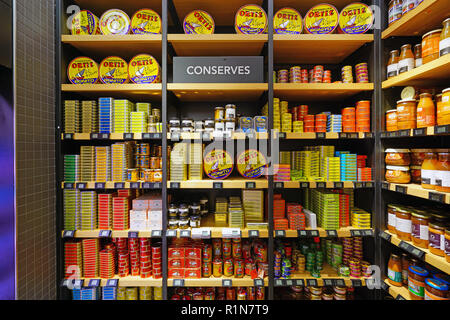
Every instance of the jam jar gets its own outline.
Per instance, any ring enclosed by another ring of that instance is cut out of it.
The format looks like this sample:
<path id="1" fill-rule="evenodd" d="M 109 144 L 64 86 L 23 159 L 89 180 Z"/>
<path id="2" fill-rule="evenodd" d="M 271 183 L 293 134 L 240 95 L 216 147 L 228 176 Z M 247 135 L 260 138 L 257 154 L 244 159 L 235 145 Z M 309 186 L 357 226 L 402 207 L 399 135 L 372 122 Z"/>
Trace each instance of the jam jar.
<path id="1" fill-rule="evenodd" d="M 426 153 L 431 153 L 434 151 L 431 149 L 412 149 L 411 152 L 411 165 L 420 166 L 422 166 L 423 162 L 425 158 Z"/>
<path id="2" fill-rule="evenodd" d="M 430 93 L 421 93 L 419 102 L 417 106 L 416 115 L 417 120 L 416 127 L 419 128 L 430 127 L 435 125 L 436 123 L 435 110 L 435 106 Z"/>
<path id="3" fill-rule="evenodd" d="M 437 154 L 433 152 L 429 152 L 425 153 L 425 158 L 422 164 L 422 170 L 421 174 L 422 182 L 421 186 L 426 189 L 435 189 L 435 183 L 436 185 L 435 178 L 435 173 L 438 167 L 438 161 Z"/>
<path id="4" fill-rule="evenodd" d="M 421 43 L 414 45 L 414 50 L 415 64 L 415 68 L 416 68 L 422 65 L 422 48 Z"/>
<path id="5" fill-rule="evenodd" d="M 387 227 L 390 232 L 395 233 L 396 233 L 396 213 L 397 207 L 394 205 L 390 204 L 387 209 L 388 213 L 388 220 Z"/>
<path id="6" fill-rule="evenodd" d="M 390 183 L 407 184 L 411 182 L 410 168 L 407 166 L 386 166 L 386 173 L 385 175 L 386 181 Z"/>
<path id="7" fill-rule="evenodd" d="M 416 128 L 416 99 L 405 99 L 397 102 L 397 126 L 399 130 L 414 129 Z"/>
<path id="8" fill-rule="evenodd" d="M 394 286 L 401 287 L 402 285 L 402 266 L 401 259 L 398 255 L 394 254 L 391 254 L 388 264 L 388 275 L 387 273 L 389 283 Z"/>
<path id="9" fill-rule="evenodd" d="M 410 166 L 411 178 L 412 183 L 421 184 L 421 166 Z"/>
<path id="10" fill-rule="evenodd" d="M 436 151 L 438 155 L 438 160 L 437 169 L 435 173 L 435 184 L 436 182 L 435 190 L 441 192 L 450 192 L 450 149 L 437 149 Z"/>
<path id="11" fill-rule="evenodd" d="M 428 250 L 429 248 L 430 252 L 436 255 L 443 257 L 445 256 L 445 237 L 444 233 L 446 228 L 444 223 L 433 220 L 429 224 L 429 245 Z"/>
<path id="12" fill-rule="evenodd" d="M 410 165 L 411 161 L 410 154 L 411 151 L 408 149 L 387 149 L 385 150 L 386 156 L 385 161 L 387 165 L 398 166 L 406 166 Z"/>
<path id="13" fill-rule="evenodd" d="M 399 51 L 397 50 L 393 50 L 390 52 L 390 56 L 388 61 L 387 70 L 387 77 L 388 79 L 394 77 L 398 75 L 398 67 L 399 55 Z"/>
<path id="14" fill-rule="evenodd" d="M 428 248 L 429 242 L 429 234 L 428 225 L 430 220 L 430 216 L 423 212 L 416 211 L 411 212 L 412 232 L 412 241 L 417 247 L 424 248 Z"/>
<path id="15" fill-rule="evenodd" d="M 403 207 L 402 208 L 398 207 L 396 211 L 396 232 L 398 237 L 402 240 L 411 241 L 412 226 L 411 215 L 411 214 L 409 210 Z"/>
<path id="16" fill-rule="evenodd" d="M 401 51 L 398 64 L 398 74 L 400 74 L 411 70 L 414 69 L 415 65 L 415 61 L 413 53 L 411 49 L 411 45 L 410 44 L 406 44 L 401 47 Z"/>
<path id="17" fill-rule="evenodd" d="M 399 130 L 398 129 L 397 120 L 397 110 L 395 109 L 391 110 L 388 110 L 386 113 L 386 131 L 390 132 Z"/>

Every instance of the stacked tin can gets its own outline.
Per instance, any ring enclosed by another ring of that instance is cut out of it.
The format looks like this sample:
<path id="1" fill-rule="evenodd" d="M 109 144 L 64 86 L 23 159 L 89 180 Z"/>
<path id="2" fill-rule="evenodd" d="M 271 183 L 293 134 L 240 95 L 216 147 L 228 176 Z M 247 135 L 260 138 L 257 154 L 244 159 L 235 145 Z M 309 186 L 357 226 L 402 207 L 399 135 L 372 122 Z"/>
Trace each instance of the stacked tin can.
<path id="1" fill-rule="evenodd" d="M 366 100 L 365 101 L 361 101 L 357 102 L 356 109 L 356 132 L 370 132 L 370 127 L 371 105 L 370 101 Z"/>
<path id="2" fill-rule="evenodd" d="M 356 108 L 350 107 L 342 109 L 342 131 L 345 133 L 351 133 L 356 132 Z"/>
<path id="3" fill-rule="evenodd" d="M 357 277 L 357 278 L 361 277 L 361 269 L 360 260 L 354 257 L 353 257 L 349 259 L 350 275 L 352 277 Z"/>
<path id="4" fill-rule="evenodd" d="M 315 115 L 315 132 L 327 132 L 327 115 L 325 114 L 319 114 Z"/>
<path id="5" fill-rule="evenodd" d="M 301 71 L 301 67 L 299 66 L 294 66 L 290 68 L 289 78 L 289 82 L 292 83 L 301 83 L 302 81 Z"/>
<path id="6" fill-rule="evenodd" d="M 338 267 L 342 264 L 343 256 L 343 248 L 342 244 L 338 243 L 333 243 L 332 245 L 332 249 L 331 264 L 334 269 L 338 269 Z"/>
<path id="7" fill-rule="evenodd" d="M 332 79 L 331 71 L 329 70 L 325 70 L 324 72 L 323 79 L 323 83 L 331 83 Z"/>
<path id="8" fill-rule="evenodd" d="M 324 74 L 324 67 L 321 65 L 316 65 L 313 70 L 311 80 L 312 83 L 321 83 L 323 82 Z"/>
<path id="9" fill-rule="evenodd" d="M 150 239 L 142 238 L 140 240 L 139 238 L 140 247 L 139 251 L 140 253 L 139 257 L 140 263 L 140 277 L 143 278 L 150 278 L 152 275 L 151 251 L 151 244 Z"/>
<path id="10" fill-rule="evenodd" d="M 313 115 L 305 115 L 304 118 L 304 132 L 315 132 L 315 116 Z"/>
<path id="11" fill-rule="evenodd" d="M 156 243 L 151 247 L 152 257 L 152 268 L 153 278 L 156 279 L 161 279 L 162 277 L 162 244 L 160 243 Z"/>
<path id="12" fill-rule="evenodd" d="M 110 279 L 114 277 L 115 273 L 115 256 L 116 254 L 114 246 L 110 245 L 107 245 L 104 249 L 99 252 L 100 268 L 100 278 L 105 279 Z"/>
<path id="13" fill-rule="evenodd" d="M 352 70 L 352 66 L 344 66 L 341 71 L 342 81 L 344 83 L 354 83 L 353 73 Z"/>
<path id="14" fill-rule="evenodd" d="M 309 73 L 307 69 L 301 69 L 301 83 L 309 83 Z"/>
<path id="15" fill-rule="evenodd" d="M 369 83 L 368 71 L 368 67 L 367 63 L 360 63 L 355 66 L 356 79 L 357 83 Z"/>
<path id="16" fill-rule="evenodd" d="M 276 279 L 281 277 L 282 275 L 281 264 L 282 266 L 282 255 L 281 251 L 277 250 L 276 252 L 275 250 L 274 257 L 275 261 L 274 262 L 274 276 Z"/>
<path id="17" fill-rule="evenodd" d="M 343 264 L 348 266 L 349 264 L 349 260 L 353 255 L 353 238 L 344 238 L 342 239 L 343 245 Z"/>
<path id="18" fill-rule="evenodd" d="M 289 71 L 287 69 L 283 69 L 278 71 L 277 82 L 278 83 L 288 83 L 289 81 Z"/>

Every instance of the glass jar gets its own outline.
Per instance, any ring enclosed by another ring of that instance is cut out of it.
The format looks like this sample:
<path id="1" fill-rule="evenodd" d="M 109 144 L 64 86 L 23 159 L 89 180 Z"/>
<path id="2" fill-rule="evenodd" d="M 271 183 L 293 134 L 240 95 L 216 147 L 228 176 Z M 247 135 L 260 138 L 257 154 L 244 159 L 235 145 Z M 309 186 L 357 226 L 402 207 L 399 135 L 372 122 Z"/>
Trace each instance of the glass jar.
<path id="1" fill-rule="evenodd" d="M 431 94 L 427 93 L 422 93 L 424 94 L 420 94 L 420 99 L 418 104 L 416 113 L 417 121 L 417 128 L 429 127 L 435 125 L 435 106 Z"/>
<path id="2" fill-rule="evenodd" d="M 412 149 L 411 152 L 411 165 L 422 166 L 424 160 L 427 152 L 428 153 L 433 152 L 433 150 L 431 149 Z"/>
<path id="3" fill-rule="evenodd" d="M 433 221 L 429 223 L 429 246 L 428 248 L 430 252 L 436 255 L 443 257 L 445 256 L 445 238 L 444 234 L 445 230 L 445 225 L 441 222 L 440 222 Z"/>
<path id="4" fill-rule="evenodd" d="M 411 182 L 417 184 L 421 184 L 421 166 L 410 166 Z"/>
<path id="5" fill-rule="evenodd" d="M 439 45 L 439 50 L 440 56 L 446 55 L 446 54 L 450 53 L 450 18 L 448 18 L 443 21 L 443 29 L 441 33 Z"/>
<path id="6" fill-rule="evenodd" d="M 408 270 L 408 289 L 410 293 L 410 298 L 413 300 L 423 300 L 424 298 L 425 284 L 425 280 L 429 273 L 428 271 L 420 267 L 410 266 Z"/>
<path id="7" fill-rule="evenodd" d="M 445 125 L 450 124 L 450 88 L 447 88 L 442 91 L 442 94 L 441 103 L 437 105 L 437 124 L 440 125 Z"/>
<path id="8" fill-rule="evenodd" d="M 425 64 L 439 58 L 439 46 L 442 29 L 436 29 L 425 34 L 422 38 L 422 60 L 423 64 Z"/>
<path id="9" fill-rule="evenodd" d="M 410 262 L 409 259 L 408 254 L 404 253 L 402 253 L 402 281 L 403 285 L 407 285 L 408 283 L 408 270 L 410 266 Z"/>
<path id="10" fill-rule="evenodd" d="M 388 264 L 388 275 L 387 273 L 389 283 L 394 286 L 401 287 L 402 285 L 402 267 L 401 260 L 399 256 L 395 254 L 391 254 Z"/>
<path id="11" fill-rule="evenodd" d="M 397 50 L 392 50 L 390 53 L 390 55 L 387 66 L 387 77 L 388 79 L 394 77 L 398 75 L 398 67 L 399 55 L 399 51 Z"/>
<path id="12" fill-rule="evenodd" d="M 388 11 L 388 25 L 390 25 L 402 17 L 402 0 L 391 0 L 389 4 Z"/>
<path id="13" fill-rule="evenodd" d="M 415 99 L 404 99 L 406 100 L 401 100 L 397 102 L 397 125 L 399 130 L 412 129 L 416 129 L 416 112 L 417 108 Z"/>
<path id="14" fill-rule="evenodd" d="M 186 204 L 180 204 L 179 208 L 178 209 L 179 217 L 185 218 L 189 216 L 189 206 Z"/>
<path id="15" fill-rule="evenodd" d="M 386 173 L 385 175 L 386 181 L 390 183 L 407 184 L 411 182 L 410 168 L 406 166 L 386 166 Z"/>
<path id="16" fill-rule="evenodd" d="M 447 226 L 445 232 L 445 237 L 444 235 L 445 240 L 444 245 L 446 261 L 450 263 L 450 226 Z"/>
<path id="17" fill-rule="evenodd" d="M 415 61 L 413 53 L 411 49 L 411 45 L 410 44 L 406 44 L 401 47 L 401 51 L 398 64 L 398 74 L 400 74 L 411 70 L 414 69 L 415 63 Z"/>
<path id="18" fill-rule="evenodd" d="M 388 220 L 387 227 L 389 231 L 395 234 L 396 232 L 396 213 L 397 207 L 394 205 L 388 205 L 387 211 L 388 213 Z"/>
<path id="19" fill-rule="evenodd" d="M 422 47 L 420 43 L 414 46 L 414 52 L 415 64 L 415 68 L 416 68 L 422 65 Z"/>
<path id="20" fill-rule="evenodd" d="M 184 230 L 188 229 L 189 227 L 189 225 L 190 219 L 187 217 L 183 218 L 180 218 L 179 223 L 179 229 Z"/>
<path id="21" fill-rule="evenodd" d="M 168 212 L 169 210 L 169 218 L 177 218 L 178 216 L 178 208 L 176 204 L 170 204 L 169 207 Z"/>
<path id="22" fill-rule="evenodd" d="M 386 131 L 390 132 L 399 130 L 398 129 L 397 122 L 397 110 L 395 109 L 391 110 L 388 110 L 386 113 Z"/>
<path id="23" fill-rule="evenodd" d="M 429 242 L 429 234 L 428 225 L 430 220 L 430 216 L 426 214 L 421 212 L 414 211 L 411 213 L 412 233 L 412 241 L 417 247 L 424 248 L 428 248 Z"/>
<path id="24" fill-rule="evenodd" d="M 386 149 L 385 152 L 386 153 L 385 162 L 387 165 L 398 166 L 406 166 L 410 165 L 411 161 L 410 154 L 410 150 L 408 149 Z"/>
<path id="25" fill-rule="evenodd" d="M 437 170 L 438 162 L 436 153 L 432 152 L 428 152 L 425 154 L 425 158 L 423 162 L 422 167 L 421 177 L 422 181 L 421 186 L 426 189 L 430 189 L 434 190 L 436 182 L 435 181 L 435 171 Z"/>
<path id="26" fill-rule="evenodd" d="M 434 190 L 441 192 L 450 192 L 450 149 L 438 149 L 438 162 L 437 169 L 435 173 L 436 178 L 435 181 L 436 185 Z"/>
<path id="27" fill-rule="evenodd" d="M 192 215 L 190 218 L 190 227 L 193 228 L 200 228 L 201 224 L 201 217 L 198 215 Z"/>
<path id="28" fill-rule="evenodd" d="M 179 223 L 178 219 L 169 219 L 168 222 L 169 226 L 167 227 L 171 230 L 175 230 L 178 229 L 179 225 Z"/>
<path id="29" fill-rule="evenodd" d="M 407 241 L 411 241 L 412 225 L 411 217 L 411 213 L 407 210 L 403 208 L 397 208 L 396 213 L 396 233 L 399 239 Z"/>
<path id="30" fill-rule="evenodd" d="M 435 300 L 439 301 L 446 300 L 450 300 L 449 293 L 449 286 L 443 281 L 438 279 L 428 278 L 426 279 L 425 280 L 425 294 L 424 299 L 427 300 Z"/>

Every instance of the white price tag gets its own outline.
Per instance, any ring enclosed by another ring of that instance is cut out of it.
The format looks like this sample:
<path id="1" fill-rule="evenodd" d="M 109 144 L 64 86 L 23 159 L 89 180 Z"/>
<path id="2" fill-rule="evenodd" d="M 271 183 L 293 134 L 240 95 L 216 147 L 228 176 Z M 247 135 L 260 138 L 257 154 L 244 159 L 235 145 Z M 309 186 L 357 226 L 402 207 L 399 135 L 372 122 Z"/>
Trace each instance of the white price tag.
<path id="1" fill-rule="evenodd" d="M 240 228 L 223 228 L 222 231 L 222 237 L 225 238 L 241 238 L 241 232 Z"/>

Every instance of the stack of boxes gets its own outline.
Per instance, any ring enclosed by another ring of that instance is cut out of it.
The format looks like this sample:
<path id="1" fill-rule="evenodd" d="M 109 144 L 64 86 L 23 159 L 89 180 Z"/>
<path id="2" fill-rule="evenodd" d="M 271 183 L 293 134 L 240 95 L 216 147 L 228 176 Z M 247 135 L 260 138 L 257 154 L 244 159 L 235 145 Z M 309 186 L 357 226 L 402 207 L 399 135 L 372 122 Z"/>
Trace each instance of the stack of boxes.
<path id="1" fill-rule="evenodd" d="M 162 230 L 162 201 L 161 194 L 154 194 L 150 193 L 142 196 L 132 201 L 132 209 L 130 212 L 130 230 L 141 231 Z"/>
<path id="2" fill-rule="evenodd" d="M 331 114 L 328 116 L 327 123 L 327 132 L 334 132 L 338 133 L 342 132 L 342 115 Z"/>
<path id="3" fill-rule="evenodd" d="M 323 228 L 331 230 L 335 230 L 339 229 L 339 195 L 335 193 L 327 191 L 319 190 L 307 190 L 311 193 L 312 207 L 312 211 L 317 214 L 317 221 L 319 226 Z"/>
<path id="4" fill-rule="evenodd" d="M 113 195 L 111 194 L 98 194 L 98 226 L 100 230 L 111 230 L 113 226 L 112 221 L 112 216 L 113 208 L 112 203 Z"/>
<path id="5" fill-rule="evenodd" d="M 74 276 L 78 276 L 75 278 L 80 278 L 83 274 L 82 246 L 81 242 L 77 241 L 68 241 L 64 243 L 65 265 L 65 279 L 74 278 Z"/>
<path id="6" fill-rule="evenodd" d="M 106 182 L 111 180 L 111 148 L 107 146 L 105 147 L 96 147 L 95 150 L 95 160 L 96 164 L 95 167 L 96 177 L 95 181 L 100 182 Z"/>
<path id="7" fill-rule="evenodd" d="M 189 146 L 189 180 L 202 180 L 203 176 L 203 144 L 199 143 L 191 143 Z"/>
<path id="8" fill-rule="evenodd" d="M 340 154 L 341 170 L 341 180 L 344 181 L 357 181 L 357 155 L 355 154 L 342 153 Z"/>
<path id="9" fill-rule="evenodd" d="M 135 110 L 135 105 L 128 100 L 114 100 L 113 107 L 113 129 L 115 133 L 130 133 L 130 113 Z"/>
<path id="10" fill-rule="evenodd" d="M 229 199 L 228 210 L 228 224 L 230 228 L 244 228 L 245 224 L 244 215 L 244 210 L 243 210 L 241 201 L 240 197 L 230 197 Z"/>
<path id="11" fill-rule="evenodd" d="M 80 170 L 81 176 L 81 181 L 84 182 L 95 181 L 95 147 L 93 146 L 81 146 L 80 158 L 81 166 Z"/>
<path id="12" fill-rule="evenodd" d="M 227 226 L 228 218 L 228 204 L 227 199 L 222 197 L 218 197 L 217 199 L 216 197 L 215 210 L 215 226 L 219 227 L 223 227 Z"/>
<path id="13" fill-rule="evenodd" d="M 242 199 L 244 206 L 245 218 L 245 222 L 248 228 L 248 223 L 260 223 L 264 221 L 264 192 L 261 190 L 242 190 Z"/>
<path id="14" fill-rule="evenodd" d="M 371 228 L 371 214 L 361 209 L 357 208 L 353 208 L 351 212 L 352 218 L 352 226 L 356 228 L 367 229 Z"/>
<path id="15" fill-rule="evenodd" d="M 80 156 L 78 155 L 65 155 L 64 158 L 64 181 L 70 183 L 74 183 L 78 181 L 80 181 Z"/>
<path id="16" fill-rule="evenodd" d="M 63 193 L 64 201 L 64 230 L 79 230 L 81 227 L 81 216 L 80 212 L 81 192 L 78 190 L 71 190 L 65 189 Z"/>
<path id="17" fill-rule="evenodd" d="M 202 277 L 202 247 L 198 242 L 188 241 L 175 241 L 168 247 L 168 277 L 174 279 L 198 279 Z"/>
<path id="18" fill-rule="evenodd" d="M 187 143 L 175 143 L 170 155 L 170 181 L 184 181 L 188 179 L 186 162 L 187 154 Z"/>
<path id="19" fill-rule="evenodd" d="M 275 196 L 274 194 L 273 206 L 274 226 L 274 230 L 287 230 L 289 225 L 289 221 L 287 220 L 285 215 L 286 209 L 286 204 L 284 199 L 282 199 L 282 195 L 280 194 L 276 194 Z"/>
<path id="20" fill-rule="evenodd" d="M 67 133 L 79 133 L 81 130 L 80 121 L 81 123 L 80 109 L 80 105 L 79 101 L 75 100 L 66 100 L 64 103 L 64 132 Z"/>
<path id="21" fill-rule="evenodd" d="M 102 133 L 112 133 L 113 131 L 113 109 L 114 99 L 110 98 L 99 98 L 99 132 Z"/>
<path id="22" fill-rule="evenodd" d="M 100 246 L 99 239 L 82 239 L 83 262 L 83 278 L 94 278 L 98 277 L 99 263 L 98 254 Z"/>
<path id="23" fill-rule="evenodd" d="M 94 191 L 82 191 L 81 194 L 81 230 L 97 230 L 97 193 Z"/>
<path id="24" fill-rule="evenodd" d="M 98 125 L 98 110 L 96 101 L 82 101 L 82 133 L 97 133 L 99 128 Z"/>

